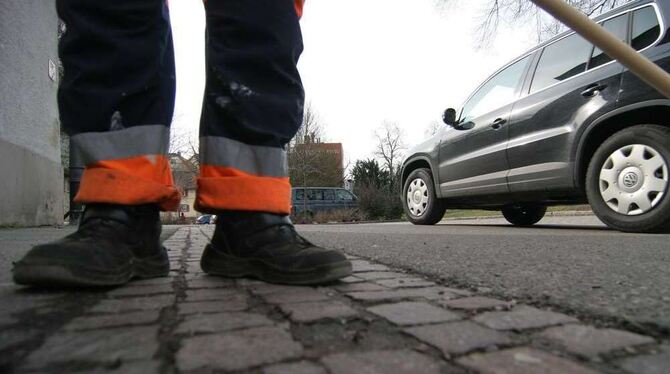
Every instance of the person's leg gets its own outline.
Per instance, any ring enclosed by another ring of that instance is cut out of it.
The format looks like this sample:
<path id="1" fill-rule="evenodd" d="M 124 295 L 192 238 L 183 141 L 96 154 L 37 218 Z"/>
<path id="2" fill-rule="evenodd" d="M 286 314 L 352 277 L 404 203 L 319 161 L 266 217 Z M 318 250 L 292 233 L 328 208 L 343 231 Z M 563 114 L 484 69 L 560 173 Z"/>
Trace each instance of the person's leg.
<path id="1" fill-rule="evenodd" d="M 175 209 L 179 201 L 179 194 L 173 186 L 167 153 L 169 140 L 169 126 L 173 116 L 175 81 L 174 57 L 168 11 L 165 0 L 121 0 L 115 1 L 57 0 L 58 13 L 66 25 L 66 31 L 60 43 L 60 56 L 65 72 L 59 88 L 58 101 L 62 124 L 80 153 L 86 166 L 76 200 L 85 203 L 106 203 L 131 205 L 158 204 L 166 210 Z"/>
<path id="2" fill-rule="evenodd" d="M 37 285 L 114 285 L 124 283 L 134 277 L 165 276 L 169 270 L 166 254 L 159 241 L 160 232 L 159 209 L 173 209 L 178 205 L 180 195 L 173 185 L 167 154 L 170 121 L 173 113 L 175 81 L 173 47 L 167 7 L 164 0 L 117 0 L 111 1 L 57 0 L 57 9 L 67 28 L 58 46 L 64 71 L 58 94 L 61 122 L 86 166 L 76 200 L 85 203 L 86 207 L 77 232 L 58 241 L 34 247 L 13 269 L 15 281 L 20 284 Z"/>
<path id="3" fill-rule="evenodd" d="M 258 211 L 286 214 L 290 209 L 290 186 L 287 176 L 287 161 L 285 146 L 301 125 L 304 97 L 303 88 L 296 66 L 303 45 L 297 16 L 291 0 L 261 0 L 252 2 L 241 0 L 211 0 L 206 3 L 207 30 L 206 41 L 207 80 L 201 119 L 201 168 L 197 204 L 203 210 L 235 210 Z"/>
<path id="4" fill-rule="evenodd" d="M 270 282 L 301 284 L 321 283 L 349 275 L 352 266 L 341 253 L 317 247 L 299 236 L 289 220 L 291 187 L 288 178 L 286 145 L 294 135 L 302 122 L 304 93 L 296 65 L 302 50 L 302 40 L 299 23 L 302 1 L 286 0 L 210 0 L 206 3 L 207 25 L 206 58 L 207 62 L 207 82 L 201 121 L 200 173 L 196 210 L 218 214 L 216 230 L 211 244 L 206 248 L 201 264 L 206 273 L 228 276 L 255 276 Z"/>

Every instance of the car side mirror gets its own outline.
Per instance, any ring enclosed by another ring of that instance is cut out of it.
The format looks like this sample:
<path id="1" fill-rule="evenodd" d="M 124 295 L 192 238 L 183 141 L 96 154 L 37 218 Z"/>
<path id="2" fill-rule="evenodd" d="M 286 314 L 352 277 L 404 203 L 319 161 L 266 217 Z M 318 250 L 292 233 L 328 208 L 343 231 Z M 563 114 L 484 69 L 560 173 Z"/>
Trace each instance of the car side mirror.
<path id="1" fill-rule="evenodd" d="M 456 125 L 456 110 L 452 108 L 447 108 L 443 114 L 443 122 L 447 125 L 453 127 Z"/>

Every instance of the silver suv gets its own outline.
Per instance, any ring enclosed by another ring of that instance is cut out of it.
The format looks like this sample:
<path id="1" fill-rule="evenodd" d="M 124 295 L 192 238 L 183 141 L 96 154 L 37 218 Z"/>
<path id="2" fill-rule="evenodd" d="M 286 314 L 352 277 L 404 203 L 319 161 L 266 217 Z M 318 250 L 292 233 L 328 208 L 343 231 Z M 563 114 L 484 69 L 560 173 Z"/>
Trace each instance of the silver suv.
<path id="1" fill-rule="evenodd" d="M 589 203 L 597 216 L 610 227 L 628 232 L 666 232 L 670 230 L 670 199 L 668 195 L 670 154 L 670 102 L 600 50 L 574 32 L 566 32 L 518 57 L 490 77 L 472 93 L 460 110 L 447 109 L 444 114 L 445 129 L 413 149 L 404 163 L 401 174 L 403 188 L 401 197 L 408 220 L 416 224 L 433 224 L 441 220 L 447 208 L 471 208 L 501 210 L 508 221 L 516 225 L 532 225 L 542 219 L 549 205 Z M 630 2 L 597 18 L 601 25 L 666 70 L 670 70 L 670 34 L 667 30 L 670 13 L 670 1 L 646 1 Z"/>

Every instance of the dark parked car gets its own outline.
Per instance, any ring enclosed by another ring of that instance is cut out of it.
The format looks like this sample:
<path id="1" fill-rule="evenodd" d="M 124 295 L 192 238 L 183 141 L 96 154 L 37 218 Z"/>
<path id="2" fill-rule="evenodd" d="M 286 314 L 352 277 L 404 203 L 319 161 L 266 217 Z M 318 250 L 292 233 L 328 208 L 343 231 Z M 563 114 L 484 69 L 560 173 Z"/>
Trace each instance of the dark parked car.
<path id="1" fill-rule="evenodd" d="M 474 91 L 459 111 L 448 109 L 443 116 L 447 126 L 435 136 L 414 148 L 404 162 L 402 172 L 402 200 L 408 219 L 416 224 L 434 224 L 442 218 L 446 208 L 500 209 L 509 222 L 518 225 L 531 225 L 542 219 L 549 205 L 589 203 L 597 216 L 608 225 L 619 230 L 633 232 L 666 232 L 670 230 L 669 166 L 670 162 L 670 101 L 644 83 L 620 64 L 573 32 L 566 32 L 534 48 L 500 69 Z M 665 70 L 670 70 L 670 34 L 666 29 L 670 15 L 670 1 L 634 1 L 600 16 L 595 20 Z"/>
<path id="2" fill-rule="evenodd" d="M 323 187 L 294 187 L 292 190 L 292 207 L 294 214 L 306 214 L 311 215 L 317 212 L 322 211 L 345 209 L 356 209 L 358 205 L 356 195 L 343 188 Z"/>

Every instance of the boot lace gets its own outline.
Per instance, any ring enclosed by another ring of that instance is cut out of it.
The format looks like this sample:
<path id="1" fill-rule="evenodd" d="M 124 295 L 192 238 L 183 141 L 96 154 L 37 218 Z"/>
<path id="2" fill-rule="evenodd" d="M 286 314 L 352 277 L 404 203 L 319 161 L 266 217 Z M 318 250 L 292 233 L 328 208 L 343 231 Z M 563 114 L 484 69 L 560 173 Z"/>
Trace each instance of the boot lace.
<path id="1" fill-rule="evenodd" d="M 312 247 L 313 245 L 312 243 L 300 235 L 296 230 L 294 225 L 289 223 L 282 223 L 274 226 L 274 228 L 284 235 L 281 236 L 291 238 L 287 242 L 292 244 L 296 244 L 304 249 L 305 248 Z"/>
<path id="2" fill-rule="evenodd" d="M 118 234 L 118 231 L 115 226 L 116 222 L 112 220 L 100 217 L 94 217 L 81 222 L 76 232 L 71 235 L 71 237 L 79 239 L 89 238 L 94 239 L 108 239 L 111 233 L 115 238 Z"/>

